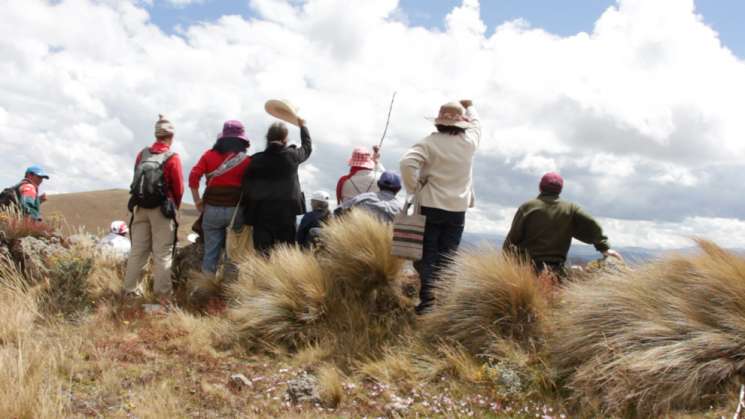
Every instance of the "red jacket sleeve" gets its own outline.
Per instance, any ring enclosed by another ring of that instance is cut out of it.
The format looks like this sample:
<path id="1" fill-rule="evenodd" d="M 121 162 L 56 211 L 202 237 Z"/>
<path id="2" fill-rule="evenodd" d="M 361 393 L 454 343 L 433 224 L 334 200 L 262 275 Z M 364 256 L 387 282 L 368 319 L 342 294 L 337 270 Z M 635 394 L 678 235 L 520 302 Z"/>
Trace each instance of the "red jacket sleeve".
<path id="1" fill-rule="evenodd" d="M 342 192 L 344 184 L 349 178 L 349 177 L 350 176 L 346 175 L 341 177 L 340 178 L 337 183 L 336 190 L 337 205 L 342 203 Z"/>
<path id="2" fill-rule="evenodd" d="M 190 188 L 199 188 L 201 179 L 201 177 L 207 173 L 207 153 L 203 154 L 195 166 L 191 169 L 188 180 L 188 184 Z"/>
<path id="3" fill-rule="evenodd" d="M 164 175 L 170 189 L 171 195 L 177 207 L 180 207 L 184 191 L 182 163 L 178 154 L 174 154 L 168 161 L 164 170 Z"/>

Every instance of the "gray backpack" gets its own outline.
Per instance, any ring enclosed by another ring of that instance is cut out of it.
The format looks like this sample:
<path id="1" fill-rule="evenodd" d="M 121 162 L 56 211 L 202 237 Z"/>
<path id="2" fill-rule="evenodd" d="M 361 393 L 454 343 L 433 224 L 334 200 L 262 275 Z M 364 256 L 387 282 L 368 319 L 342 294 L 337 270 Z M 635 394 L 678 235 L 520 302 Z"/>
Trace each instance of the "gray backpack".
<path id="1" fill-rule="evenodd" d="M 130 207 L 132 208 L 136 206 L 149 209 L 161 207 L 163 203 L 167 200 L 166 190 L 167 186 L 164 176 L 164 167 L 167 162 L 175 153 L 170 151 L 163 153 L 157 154 L 150 152 L 149 147 L 142 150 L 140 162 L 135 169 L 133 181 L 130 188 Z"/>

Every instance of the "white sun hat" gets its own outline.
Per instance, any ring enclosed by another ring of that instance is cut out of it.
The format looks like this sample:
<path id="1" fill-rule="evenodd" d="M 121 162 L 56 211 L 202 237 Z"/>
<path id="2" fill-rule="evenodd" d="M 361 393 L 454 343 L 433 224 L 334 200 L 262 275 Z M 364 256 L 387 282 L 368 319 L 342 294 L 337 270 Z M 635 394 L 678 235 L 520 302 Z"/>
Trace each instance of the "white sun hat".
<path id="1" fill-rule="evenodd" d="M 297 126 L 299 117 L 298 112 L 298 108 L 293 105 L 287 100 L 272 99 L 267 101 L 265 104 L 265 109 L 267 113 L 281 120 Z"/>

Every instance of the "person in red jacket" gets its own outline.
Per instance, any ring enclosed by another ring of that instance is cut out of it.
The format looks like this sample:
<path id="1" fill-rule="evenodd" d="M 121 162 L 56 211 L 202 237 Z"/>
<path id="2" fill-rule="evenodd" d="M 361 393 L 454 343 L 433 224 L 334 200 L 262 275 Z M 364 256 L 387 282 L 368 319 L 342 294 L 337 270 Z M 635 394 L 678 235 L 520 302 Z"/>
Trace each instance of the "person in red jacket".
<path id="1" fill-rule="evenodd" d="M 214 275 L 217 270 L 220 253 L 224 251 L 226 242 L 226 228 L 230 226 L 235 217 L 234 228 L 242 223 L 242 210 L 238 209 L 241 193 L 241 180 L 251 160 L 247 153 L 250 143 L 246 136 L 243 124 L 236 120 L 229 120 L 224 123 L 222 132 L 212 148 L 204 153 L 198 162 L 192 169 L 189 176 L 189 185 L 196 207 L 202 214 L 202 228 L 204 235 L 204 251 L 202 271 L 209 275 Z M 198 192 L 202 176 L 206 177 L 206 188 L 203 199 Z M 235 268 L 230 264 L 226 264 L 226 269 Z"/>
<path id="2" fill-rule="evenodd" d="M 178 154 L 170 150 L 174 136 L 174 125 L 161 115 L 155 125 L 155 142 L 138 153 L 136 160 L 133 181 L 130 190 L 131 195 L 129 208 L 133 215 L 130 230 L 132 246 L 123 287 L 125 297 L 136 297 L 141 295 L 140 284 L 143 270 L 151 254 L 153 259 L 154 291 L 163 305 L 170 303 L 172 292 L 171 272 L 174 247 L 176 242 L 178 212 L 184 191 L 182 165 Z"/>

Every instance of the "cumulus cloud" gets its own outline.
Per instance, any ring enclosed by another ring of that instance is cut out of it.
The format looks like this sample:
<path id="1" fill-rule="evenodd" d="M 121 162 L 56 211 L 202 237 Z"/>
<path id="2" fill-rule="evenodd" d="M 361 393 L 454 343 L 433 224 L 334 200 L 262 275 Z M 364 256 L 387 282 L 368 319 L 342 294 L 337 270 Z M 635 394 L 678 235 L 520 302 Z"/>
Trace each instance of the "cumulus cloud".
<path id="1" fill-rule="evenodd" d="M 470 97 L 479 105 L 485 132 L 475 171 L 478 209 L 469 215 L 469 231 L 505 231 L 513 208 L 533 195 L 541 172 L 558 169 L 567 179 L 566 198 L 576 200 L 605 220 L 609 229 L 626 243 L 677 245 L 681 242 L 662 238 L 676 230 L 729 240 L 728 227 L 740 229 L 745 208 L 745 187 L 734 181 L 743 169 L 745 121 L 739 114 L 745 106 L 745 64 L 721 44 L 715 31 L 703 23 L 692 0 L 622 0 L 599 16 L 593 31 L 562 38 L 520 20 L 506 22 L 490 31 L 480 19 L 478 0 L 465 0 L 445 17 L 444 30 L 411 27 L 396 0 L 251 0 L 254 17 L 230 16 L 181 28 L 170 35 L 153 24 L 143 1 L 31 0 L 7 3 L 0 18 L 0 153 L 4 170 L 0 179 L 5 185 L 15 181 L 21 168 L 33 162 L 44 164 L 55 176 L 46 187 L 57 192 L 123 187 L 129 183 L 134 154 L 152 140 L 152 125 L 160 112 L 177 124 L 176 148 L 183 156 L 187 170 L 210 144 L 224 119 L 237 118 L 246 123 L 255 150 L 263 148 L 263 134 L 271 120 L 263 111 L 263 101 L 275 97 L 292 99 L 308 122 L 316 145 L 311 165 L 302 171 L 305 188 L 332 190 L 352 147 L 376 143 L 382 131 L 391 92 L 399 92 L 382 161 L 394 169 L 402 152 L 433 129 L 425 119 L 447 100 Z"/>

